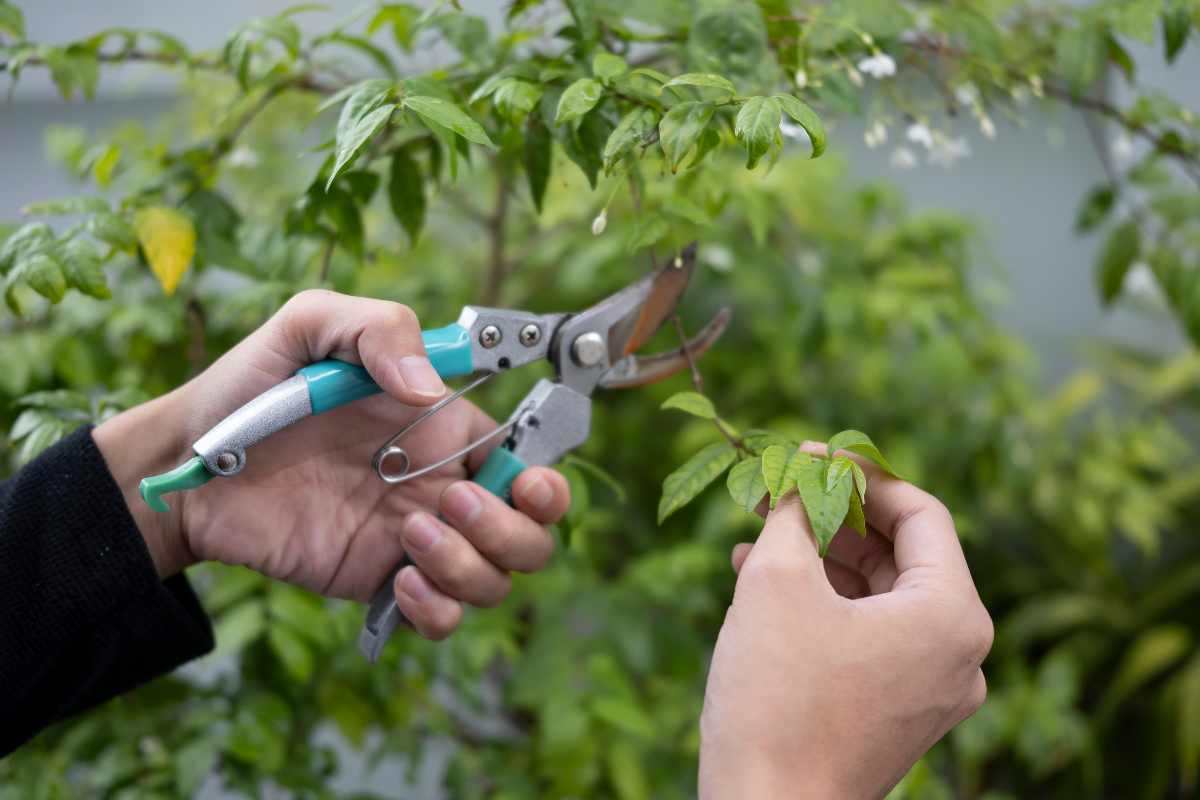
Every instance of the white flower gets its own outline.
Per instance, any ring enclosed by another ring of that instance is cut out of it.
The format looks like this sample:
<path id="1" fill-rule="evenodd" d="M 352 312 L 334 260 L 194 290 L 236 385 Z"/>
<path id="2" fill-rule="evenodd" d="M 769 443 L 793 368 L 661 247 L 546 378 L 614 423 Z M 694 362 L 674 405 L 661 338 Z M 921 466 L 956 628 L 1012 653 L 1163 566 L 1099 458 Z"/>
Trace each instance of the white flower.
<path id="1" fill-rule="evenodd" d="M 1044 94 L 1044 87 L 1042 79 L 1040 75 L 1034 74 L 1029 76 L 1029 81 L 1030 87 L 1035 97 L 1042 98 Z"/>
<path id="2" fill-rule="evenodd" d="M 699 254 L 701 259 L 715 270 L 721 272 L 729 272 L 733 266 L 733 254 L 729 249 L 721 245 L 715 244 L 711 245 L 706 245 L 702 247 Z"/>
<path id="3" fill-rule="evenodd" d="M 935 139 L 929 155 L 929 163 L 948 168 L 952 167 L 956 162 L 969 156 L 971 152 L 969 144 L 965 138 L 959 137 L 952 139 L 939 134 Z"/>
<path id="4" fill-rule="evenodd" d="M 847 65 L 847 75 L 852 84 L 860 88 L 865 84 L 861 73 L 852 65 Z"/>
<path id="5" fill-rule="evenodd" d="M 808 84 L 808 76 L 804 69 L 798 69 L 793 77 L 797 88 L 804 89 Z"/>
<path id="6" fill-rule="evenodd" d="M 1018 105 L 1022 106 L 1027 104 L 1031 93 L 1030 90 L 1023 86 L 1017 85 L 1010 90 L 1010 94 L 1014 102 Z"/>
<path id="7" fill-rule="evenodd" d="M 977 87 L 971 83 L 966 83 L 957 87 L 954 92 L 955 97 L 958 103 L 965 106 L 973 106 L 977 103 L 979 96 Z"/>
<path id="8" fill-rule="evenodd" d="M 1147 263 L 1139 261 L 1132 265 L 1126 275 L 1123 282 L 1123 291 L 1130 296 L 1151 302 L 1162 303 L 1163 295 L 1157 279 Z"/>
<path id="9" fill-rule="evenodd" d="M 914 153 L 909 148 L 901 146 L 895 149 L 891 155 L 890 159 L 890 163 L 892 167 L 900 169 L 913 169 L 917 164 L 917 159 Z"/>
<path id="10" fill-rule="evenodd" d="M 907 128 L 906 136 L 909 141 L 915 144 L 919 144 L 928 149 L 933 146 L 933 136 L 929 127 L 923 123 L 913 123 Z"/>
<path id="11" fill-rule="evenodd" d="M 605 231 L 607 224 L 607 208 L 605 208 L 596 216 L 592 223 L 591 230 L 594 236 L 599 236 Z"/>
<path id="12" fill-rule="evenodd" d="M 227 164 L 234 167 L 246 167 L 251 168 L 256 166 L 260 163 L 260 159 L 257 153 L 252 149 L 244 145 L 237 147 L 230 153 L 226 159 Z"/>
<path id="13" fill-rule="evenodd" d="M 895 75 L 896 71 L 896 63 L 890 55 L 877 51 L 871 57 L 861 60 L 857 66 L 858 70 L 877 79 L 881 79 Z"/>
<path id="14" fill-rule="evenodd" d="M 1125 166 L 1131 163 L 1135 156 L 1135 146 L 1133 141 L 1126 132 L 1121 132 L 1113 141 L 1111 145 L 1111 151 L 1113 158 L 1119 166 Z"/>
<path id="15" fill-rule="evenodd" d="M 877 120 L 872 125 L 868 127 L 864 133 L 864 140 L 867 146 L 873 149 L 887 142 L 887 127 L 881 122 Z"/>
<path id="16" fill-rule="evenodd" d="M 990 116 L 985 114 L 980 116 L 979 121 L 980 129 L 983 135 L 989 139 L 994 139 L 996 136 L 996 128 Z"/>

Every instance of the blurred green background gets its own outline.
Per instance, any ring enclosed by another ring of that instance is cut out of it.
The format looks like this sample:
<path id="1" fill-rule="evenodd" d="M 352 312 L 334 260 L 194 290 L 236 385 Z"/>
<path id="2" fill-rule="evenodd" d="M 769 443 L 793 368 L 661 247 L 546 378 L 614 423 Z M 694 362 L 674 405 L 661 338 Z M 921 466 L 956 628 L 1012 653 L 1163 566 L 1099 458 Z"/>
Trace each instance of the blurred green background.
<path id="1" fill-rule="evenodd" d="M 780 19 L 806 30 L 815 4 L 605 3 L 593 8 L 632 61 L 654 51 L 656 30 L 692 44 L 700 21 L 733 5 L 760 18 L 766 50 L 740 83 L 787 84 L 820 111 L 830 130 L 830 154 L 810 162 L 806 143 L 788 140 L 773 168 L 747 171 L 731 134 L 700 169 L 641 171 L 636 196 L 618 174 L 592 187 L 560 141 L 539 214 L 521 173 L 522 128 L 494 111 L 487 126 L 506 137 L 497 156 L 478 151 L 429 188 L 424 230 L 413 245 L 381 194 L 361 207 L 362 249 L 295 234 L 282 221 L 319 170 L 334 121 L 312 94 L 285 92 L 255 115 L 217 165 L 199 156 L 259 95 L 226 76 L 185 69 L 162 86 L 155 65 L 108 66 L 95 106 L 47 106 L 31 65 L 14 102 L 0 109 L 0 130 L 39 134 L 60 178 L 12 162 L 37 180 L 5 183 L 3 209 L 17 227 L 21 205 L 72 190 L 123 198 L 189 175 L 236 212 L 184 203 L 199 228 L 199 256 L 176 295 L 165 296 L 137 252 L 116 255 L 105 267 L 112 300 L 70 292 L 59 305 L 0 315 L 0 429 L 27 415 L 0 443 L 0 471 L 13 469 L 74 426 L 176 386 L 267 318 L 291 293 L 314 284 L 408 303 L 431 325 L 451 320 L 464 303 L 481 302 L 545 311 L 585 307 L 695 237 L 702 264 L 682 310 L 692 330 L 724 304 L 734 307 L 734 324 L 702 364 L 705 389 L 732 423 L 818 440 L 846 427 L 868 431 L 902 473 L 941 497 L 954 513 L 979 589 L 997 625 L 986 706 L 942 741 L 896 789 L 895 798 L 1193 797 L 1200 760 L 1200 546 L 1192 529 L 1200 491 L 1195 414 L 1200 360 L 1188 342 L 1198 294 L 1177 276 L 1196 272 L 1195 119 L 1179 114 L 1194 97 L 1195 41 L 1170 71 L 1161 57 L 1171 13 L 1196 19 L 1193 3 L 1098 3 L 1079 8 L 1036 3 L 891 4 L 905 15 L 887 28 L 870 3 L 831 3 L 852 31 L 793 53 Z M 733 587 L 729 548 L 756 535 L 757 521 L 733 507 L 718 486 L 659 527 L 654 519 L 663 477 L 717 434 L 709 425 L 657 410 L 662 400 L 690 384 L 685 375 L 643 390 L 597 397 L 592 439 L 565 471 L 576 496 L 548 571 L 519 579 L 502 609 L 471 613 L 453 640 L 437 645 L 402 636 L 374 668 L 353 647 L 363 609 L 212 564 L 191 570 L 217 625 L 218 653 L 43 735 L 0 763 L 0 798 L 81 797 L 687 797 L 694 794 L 697 723 L 708 657 Z M 549 8 L 529 2 L 516 8 L 476 4 L 500 43 L 485 56 L 461 50 L 460 23 L 441 22 L 436 40 L 401 55 L 402 74 L 455 82 L 435 66 L 524 57 L 512 30 L 580 25 L 580 4 Z M 926 34 L 949 47 L 986 23 L 999 50 L 983 64 L 936 65 L 939 84 L 898 53 Z M 1096 72 L 1050 107 L 1029 96 L 1042 80 L 1072 82 L 1060 43 L 1090 25 L 1105 26 Z M 62 32 L 46 8 L 27 8 L 30 39 L 65 43 L 113 24 L 147 25 L 140 11 L 93 10 L 89 28 Z M 976 153 L 943 173 L 912 135 L 913 124 L 964 136 Z M 1140 95 L 1119 54 L 1182 89 L 1182 103 L 1135 113 Z M 901 63 L 894 84 L 852 77 L 866 30 Z M 1113 233 L 1128 218 L 1147 225 L 1111 292 L 1104 279 Z M 512 375 L 490 383 L 478 402 L 502 418 L 538 375 Z M 1110 129 L 1074 116 L 1081 97 L 1127 109 Z M 1125 155 L 1130 120 L 1158 136 L 1148 149 Z M 1106 234 L 1076 245 L 1073 224 L 1086 211 Z M 630 246 L 646 239 L 646 210 L 668 223 L 650 250 Z M 111 186 L 95 170 L 112 147 L 121 153 Z M 857 144 L 876 122 L 890 131 L 884 148 Z M 703 58 L 685 47 L 667 57 L 680 73 Z M 1116 311 L 1103 316 L 1098 298 L 1123 289 Z M 317 15 L 303 30 L 321 32 L 341 15 Z M 982 115 L 1001 123 L 997 142 L 981 134 Z M 796 85 L 801 68 L 825 76 L 820 86 Z M 149 23 L 194 42 L 168 18 Z M 594 236 L 591 221 L 605 207 L 609 225 Z M 225 8 L 234 29 L 251 10 Z M 258 3 L 254 13 L 279 13 L 284 4 Z M 962 106 L 949 116 L 943 88 Z M 921 162 L 909 172 L 901 148 Z M 477 62 L 467 83 L 488 74 Z"/>

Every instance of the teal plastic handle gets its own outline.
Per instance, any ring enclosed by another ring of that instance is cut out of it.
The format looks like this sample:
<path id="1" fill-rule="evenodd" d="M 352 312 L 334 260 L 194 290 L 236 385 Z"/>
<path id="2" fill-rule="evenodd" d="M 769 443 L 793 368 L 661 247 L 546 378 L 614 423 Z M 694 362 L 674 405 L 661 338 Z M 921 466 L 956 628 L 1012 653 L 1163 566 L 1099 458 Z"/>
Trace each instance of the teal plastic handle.
<path id="1" fill-rule="evenodd" d="M 345 404 L 379 392 L 380 388 L 362 366 L 333 359 L 328 359 L 304 367 L 296 373 L 306 377 L 313 414 L 319 414 Z M 444 380 L 470 374 L 473 370 L 469 333 L 467 329 L 455 323 L 441 328 L 424 331 L 422 336 L 426 351 L 435 369 Z"/>
<path id="2" fill-rule="evenodd" d="M 518 475 L 526 468 L 526 464 L 510 450 L 502 446 L 494 449 L 478 472 L 473 476 L 472 480 L 495 495 L 511 502 L 510 494 L 512 484 Z"/>

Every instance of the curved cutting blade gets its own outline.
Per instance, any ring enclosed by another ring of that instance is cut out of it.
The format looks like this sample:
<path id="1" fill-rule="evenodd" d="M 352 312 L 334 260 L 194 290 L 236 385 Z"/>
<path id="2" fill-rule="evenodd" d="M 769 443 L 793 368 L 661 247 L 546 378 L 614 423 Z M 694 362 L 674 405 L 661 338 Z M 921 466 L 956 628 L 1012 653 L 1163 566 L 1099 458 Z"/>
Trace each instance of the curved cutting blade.
<path id="1" fill-rule="evenodd" d="M 640 295 L 640 303 L 631 306 L 630 312 L 618 319 L 610 328 L 608 337 L 610 362 L 616 364 L 621 358 L 630 354 L 642 347 L 674 312 L 680 298 L 687 286 L 695 265 L 696 245 L 692 242 L 680 254 L 655 272 L 613 296 L 609 300 L 627 302 L 630 294 Z"/>
<path id="2" fill-rule="evenodd" d="M 691 362 L 698 360 L 724 332 L 731 318 L 731 309 L 722 307 L 709 323 L 677 350 L 646 356 L 627 355 L 611 367 L 599 381 L 600 386 L 606 388 L 632 388 L 662 380 L 689 366 Z"/>

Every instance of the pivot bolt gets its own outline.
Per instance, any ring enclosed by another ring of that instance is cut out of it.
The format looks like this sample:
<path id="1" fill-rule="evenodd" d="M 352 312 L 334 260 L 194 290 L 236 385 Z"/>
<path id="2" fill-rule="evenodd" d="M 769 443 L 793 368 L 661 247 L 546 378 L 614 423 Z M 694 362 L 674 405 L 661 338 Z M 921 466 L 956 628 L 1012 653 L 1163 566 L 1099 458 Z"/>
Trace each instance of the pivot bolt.
<path id="1" fill-rule="evenodd" d="M 519 336 L 520 342 L 527 347 L 531 347 L 537 344 L 541 338 L 541 330 L 538 325 L 531 323 L 524 326 L 521 330 Z"/>
<path id="2" fill-rule="evenodd" d="M 233 470 L 237 466 L 238 460 L 237 456 L 233 453 L 229 452 L 223 452 L 217 456 L 216 462 L 219 469 L 224 472 L 228 472 Z"/>
<path id="3" fill-rule="evenodd" d="M 502 334 L 499 328 L 494 325 L 487 325 L 481 331 L 479 337 L 479 342 L 484 348 L 489 349 L 496 347 L 502 341 Z"/>
<path id="4" fill-rule="evenodd" d="M 606 347 L 604 338 L 598 332 L 587 332 L 577 337 L 572 344 L 572 354 L 574 359 L 581 367 L 593 367 L 603 362 L 606 355 Z"/>

